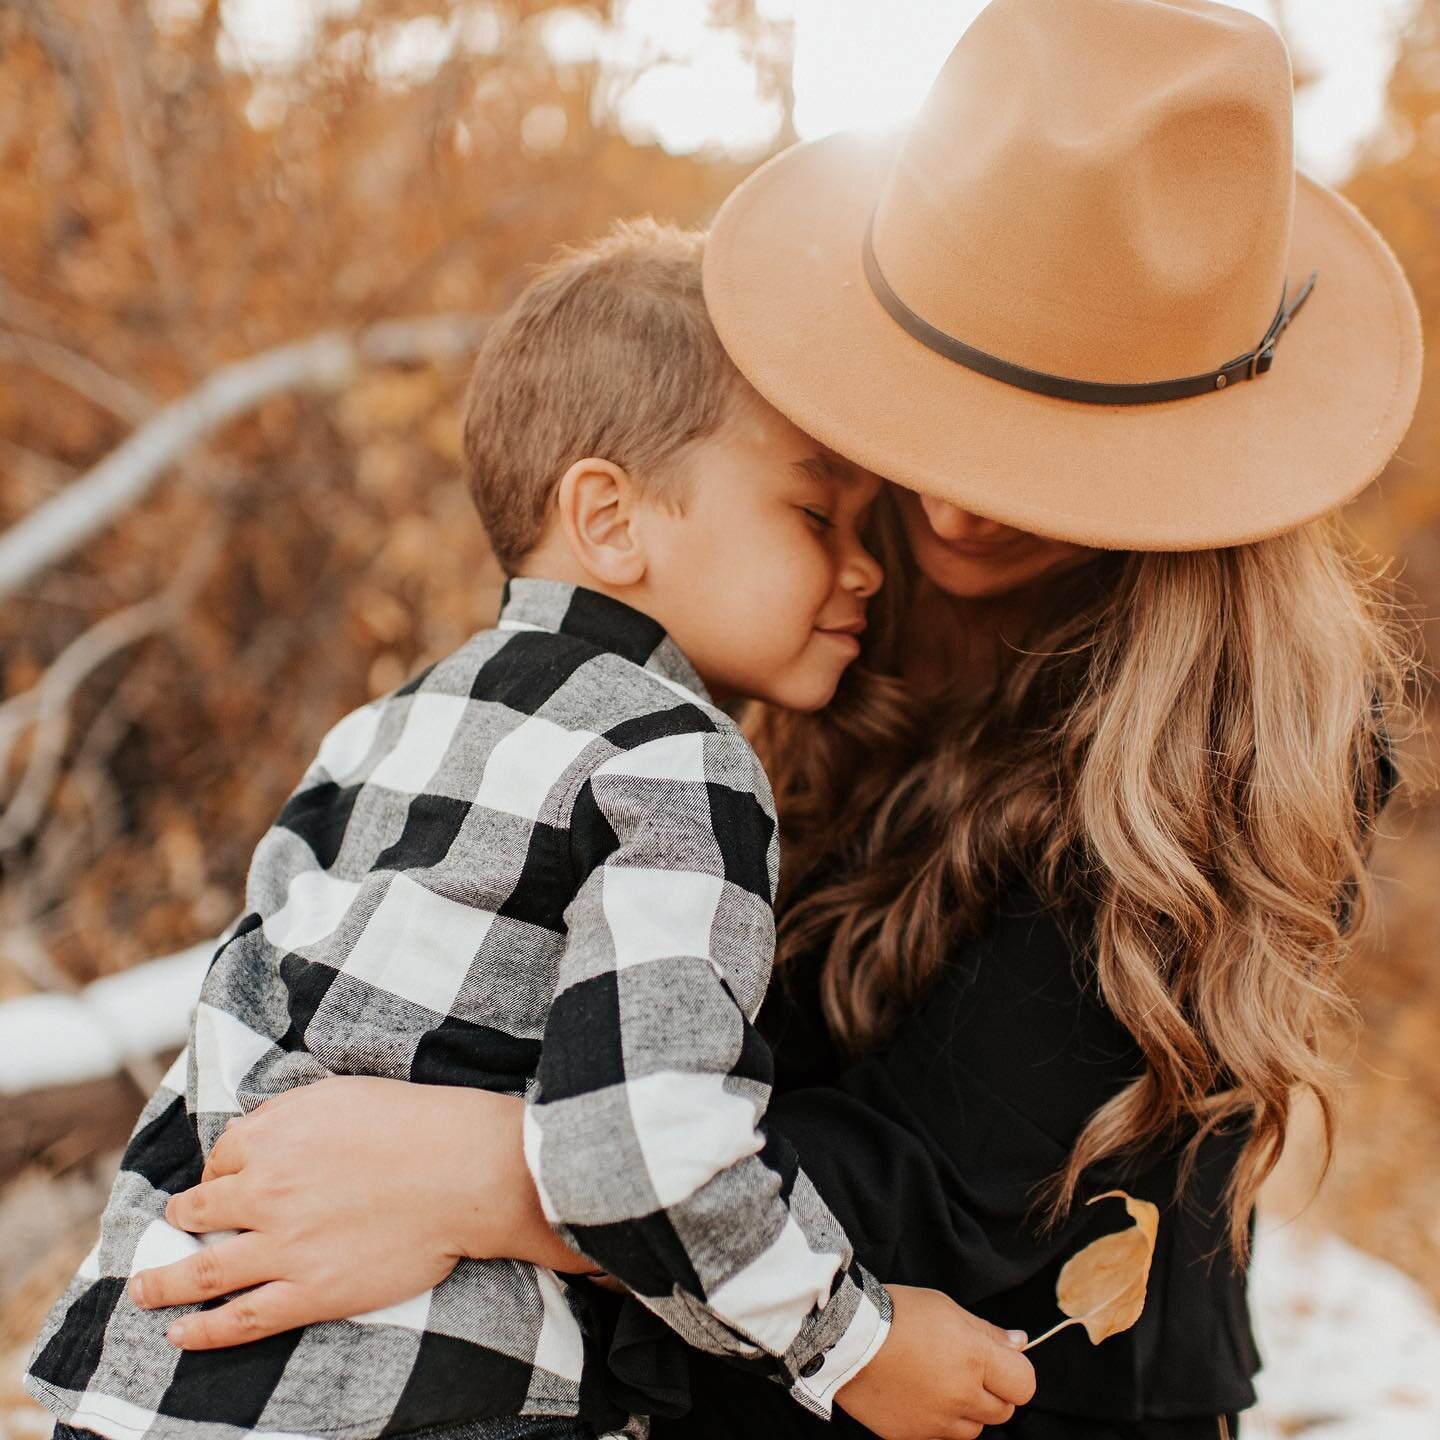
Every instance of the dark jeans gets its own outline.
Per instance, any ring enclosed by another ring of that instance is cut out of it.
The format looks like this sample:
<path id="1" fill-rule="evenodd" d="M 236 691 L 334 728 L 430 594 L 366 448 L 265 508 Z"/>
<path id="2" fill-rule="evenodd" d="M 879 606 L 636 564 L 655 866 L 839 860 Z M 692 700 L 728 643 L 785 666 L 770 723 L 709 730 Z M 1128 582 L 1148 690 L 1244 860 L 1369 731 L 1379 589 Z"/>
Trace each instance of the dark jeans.
<path id="1" fill-rule="evenodd" d="M 1220 1419 L 1153 1420 L 1139 1422 L 1108 1424 L 1104 1422 L 1077 1419 L 1032 1409 L 1018 1411 L 1015 1418 L 1006 1426 L 986 1428 L 984 1435 L 999 1440 L 1219 1440 L 1227 1433 L 1231 1440 L 1238 1440 L 1239 1431 L 1236 1417 L 1225 1417 L 1228 1431 L 1222 1429 Z"/>
<path id="2" fill-rule="evenodd" d="M 415 1440 L 594 1440 L 596 1432 L 581 1420 L 560 1417 L 512 1417 L 479 1421 L 466 1425 L 415 1432 Z M 53 1434 L 53 1440 L 103 1440 L 92 1432 L 57 1422 Z"/>
<path id="3" fill-rule="evenodd" d="M 1220 1417 L 1111 1423 L 1071 1417 L 1032 1408 L 1022 1408 L 1007 1425 L 985 1428 L 982 1440 L 1222 1440 Z M 707 1403 L 679 1420 L 658 1421 L 653 1432 L 654 1440 L 735 1440 L 740 1437 L 764 1434 L 771 1440 L 809 1440 L 810 1436 L 847 1440 L 874 1434 L 837 1409 L 830 1425 L 797 1410 L 798 1417 L 794 1425 L 771 1425 L 772 1415 L 759 1417 L 738 1405 L 729 1410 Z M 1234 1416 L 1227 1418 L 1230 1440 L 1238 1440 L 1239 1430 Z M 784 1403 L 794 1406 L 787 1396 Z"/>

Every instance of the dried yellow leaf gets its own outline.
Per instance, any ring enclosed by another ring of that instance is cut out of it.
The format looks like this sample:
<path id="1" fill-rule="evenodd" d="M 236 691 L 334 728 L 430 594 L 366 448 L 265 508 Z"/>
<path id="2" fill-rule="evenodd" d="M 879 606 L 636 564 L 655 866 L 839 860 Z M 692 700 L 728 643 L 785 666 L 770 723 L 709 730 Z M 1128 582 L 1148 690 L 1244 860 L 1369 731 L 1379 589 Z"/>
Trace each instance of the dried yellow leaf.
<path id="1" fill-rule="evenodd" d="M 1121 1198 L 1135 1225 L 1102 1237 L 1081 1249 L 1064 1266 L 1057 1281 L 1057 1303 L 1068 1319 L 1028 1344 L 1026 1350 L 1073 1324 L 1082 1324 L 1094 1345 L 1135 1325 L 1143 1310 L 1158 1230 L 1159 1211 L 1155 1205 L 1117 1190 L 1094 1197 L 1089 1203 L 1108 1198 Z"/>

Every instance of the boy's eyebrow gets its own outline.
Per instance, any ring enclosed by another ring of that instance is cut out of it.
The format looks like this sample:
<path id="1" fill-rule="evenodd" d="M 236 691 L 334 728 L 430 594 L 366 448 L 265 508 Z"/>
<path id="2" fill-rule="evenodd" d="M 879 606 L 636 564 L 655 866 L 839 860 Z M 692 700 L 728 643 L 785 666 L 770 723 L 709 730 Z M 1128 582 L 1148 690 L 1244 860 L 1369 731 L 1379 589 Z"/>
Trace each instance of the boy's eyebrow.
<path id="1" fill-rule="evenodd" d="M 821 483 L 829 481 L 837 481 L 843 484 L 853 484 L 858 478 L 855 468 L 838 457 L 822 454 L 818 454 L 793 462 L 791 467 L 800 477 Z"/>

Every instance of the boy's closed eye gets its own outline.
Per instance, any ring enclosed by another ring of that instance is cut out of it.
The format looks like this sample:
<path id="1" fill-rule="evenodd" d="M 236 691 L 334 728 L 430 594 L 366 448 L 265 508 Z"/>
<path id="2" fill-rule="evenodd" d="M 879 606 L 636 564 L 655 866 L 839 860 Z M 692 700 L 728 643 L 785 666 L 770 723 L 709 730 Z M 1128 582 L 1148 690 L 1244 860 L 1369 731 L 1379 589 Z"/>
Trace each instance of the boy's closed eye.
<path id="1" fill-rule="evenodd" d="M 845 477 L 841 466 L 825 455 L 815 455 L 792 463 L 792 472 L 802 484 L 806 498 L 798 502 L 797 506 L 819 529 L 830 530 L 838 525 L 833 514 L 840 489 Z"/>

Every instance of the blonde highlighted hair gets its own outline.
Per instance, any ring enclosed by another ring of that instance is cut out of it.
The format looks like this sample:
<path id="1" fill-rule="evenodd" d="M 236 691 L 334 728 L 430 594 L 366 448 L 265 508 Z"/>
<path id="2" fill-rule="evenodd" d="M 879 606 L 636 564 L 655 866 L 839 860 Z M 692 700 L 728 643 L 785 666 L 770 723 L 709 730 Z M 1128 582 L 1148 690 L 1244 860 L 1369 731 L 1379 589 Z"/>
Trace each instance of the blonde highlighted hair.
<path id="1" fill-rule="evenodd" d="M 1230 1236 L 1237 1256 L 1246 1250 L 1250 1208 L 1283 1143 L 1295 1096 L 1307 1092 L 1319 1102 L 1329 1153 L 1338 1083 L 1323 1037 L 1350 1014 L 1338 968 L 1372 904 L 1365 857 L 1389 780 L 1388 734 L 1403 706 L 1411 663 L 1385 594 L 1327 521 L 1257 544 L 1191 553 L 1106 553 L 1058 580 L 1023 648 L 1007 650 L 992 690 L 981 698 L 954 691 L 921 700 L 904 681 L 910 562 L 892 516 L 882 545 L 889 579 L 872 618 L 871 645 L 830 710 L 814 717 L 762 711 L 751 728 L 774 783 L 785 835 L 788 902 L 781 923 L 781 957 L 820 948 L 824 1013 L 834 1036 L 853 1054 L 878 1045 L 925 990 L 957 935 L 977 931 L 1004 886 L 1028 883 L 1050 907 L 1090 928 L 1096 981 L 1105 1004 L 1136 1038 L 1146 1071 L 1093 1115 L 1040 1201 L 1052 1221 L 1067 1213 L 1090 1166 L 1157 1140 L 1188 1139 L 1186 1175 L 1201 1140 L 1219 1127 L 1246 1122 L 1251 1134 L 1230 1185 Z"/>

